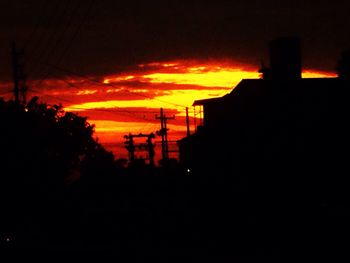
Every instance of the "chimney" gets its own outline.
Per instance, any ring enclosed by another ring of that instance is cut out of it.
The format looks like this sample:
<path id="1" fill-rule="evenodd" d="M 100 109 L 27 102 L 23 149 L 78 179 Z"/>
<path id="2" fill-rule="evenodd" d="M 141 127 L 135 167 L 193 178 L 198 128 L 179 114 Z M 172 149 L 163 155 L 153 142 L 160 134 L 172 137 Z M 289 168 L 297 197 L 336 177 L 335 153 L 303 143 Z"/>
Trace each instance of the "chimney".
<path id="1" fill-rule="evenodd" d="M 296 37 L 285 37 L 276 39 L 270 42 L 270 64 L 273 78 L 280 80 L 296 80 L 301 79 L 301 74 L 302 70 L 301 59 L 300 40 Z"/>

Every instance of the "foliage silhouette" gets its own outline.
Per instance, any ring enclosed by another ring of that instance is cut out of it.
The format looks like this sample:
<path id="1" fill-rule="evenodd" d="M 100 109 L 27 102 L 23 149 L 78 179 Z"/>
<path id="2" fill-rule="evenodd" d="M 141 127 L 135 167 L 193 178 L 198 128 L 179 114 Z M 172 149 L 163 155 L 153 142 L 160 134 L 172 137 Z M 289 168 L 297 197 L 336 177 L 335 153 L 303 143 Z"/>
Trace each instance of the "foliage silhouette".
<path id="1" fill-rule="evenodd" d="M 16 244 L 28 244 L 41 246 L 49 240 L 58 238 L 65 215 L 66 192 L 70 185 L 77 181 L 81 177 L 90 176 L 92 170 L 96 176 L 98 170 L 112 169 L 114 162 L 114 156 L 105 150 L 93 137 L 94 126 L 89 124 L 86 117 L 82 117 L 70 112 L 64 112 L 62 106 L 39 103 L 36 96 L 25 106 L 16 104 L 12 101 L 0 100 L 0 121 L 3 127 L 0 131 L 1 141 L 0 159 L 1 163 L 1 205 L 5 216 L 2 231 L 13 232 L 11 238 L 16 240 Z"/>

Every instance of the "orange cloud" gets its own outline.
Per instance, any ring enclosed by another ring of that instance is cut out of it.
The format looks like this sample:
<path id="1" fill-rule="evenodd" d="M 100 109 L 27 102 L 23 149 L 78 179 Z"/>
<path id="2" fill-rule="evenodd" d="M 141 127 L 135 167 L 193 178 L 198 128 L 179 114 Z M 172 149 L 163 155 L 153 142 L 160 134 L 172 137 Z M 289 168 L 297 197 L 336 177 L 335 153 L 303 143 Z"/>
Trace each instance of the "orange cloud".
<path id="1" fill-rule="evenodd" d="M 175 120 L 169 122 L 169 138 L 175 140 L 185 136 L 185 108 L 191 106 L 194 100 L 223 96 L 231 91 L 243 78 L 258 78 L 259 74 L 256 69 L 246 65 L 238 64 L 231 60 L 210 61 L 190 60 L 175 60 L 177 61 L 155 62 L 141 65 L 120 74 L 108 75 L 101 79 L 87 79 L 79 77 L 67 77 L 63 79 L 50 79 L 42 81 L 39 87 L 34 86 L 29 95 L 39 95 L 42 101 L 53 103 L 62 103 L 67 111 L 73 111 L 83 116 L 89 116 L 89 122 L 95 124 L 96 134 L 104 144 L 114 149 L 123 149 L 123 136 L 129 132 L 136 133 L 142 132 L 146 133 L 154 132 L 161 127 L 155 117 L 160 107 L 164 108 L 168 116 L 175 115 Z M 303 72 L 303 78 L 332 77 L 336 76 L 331 73 L 307 70 Z M 194 130 L 194 113 L 191 108 L 191 129 Z M 122 155 L 126 155 L 125 149 Z"/>
<path id="2" fill-rule="evenodd" d="M 205 71 L 206 67 L 199 67 L 195 68 L 190 68 L 188 73 L 156 73 L 145 75 L 144 78 L 149 79 L 149 83 L 162 83 L 185 84 L 189 84 L 196 85 L 204 87 L 218 87 L 227 88 L 232 87 L 236 84 L 242 79 L 247 78 L 257 78 L 260 74 L 253 72 L 249 72 L 238 69 L 221 69 L 213 71 Z"/>

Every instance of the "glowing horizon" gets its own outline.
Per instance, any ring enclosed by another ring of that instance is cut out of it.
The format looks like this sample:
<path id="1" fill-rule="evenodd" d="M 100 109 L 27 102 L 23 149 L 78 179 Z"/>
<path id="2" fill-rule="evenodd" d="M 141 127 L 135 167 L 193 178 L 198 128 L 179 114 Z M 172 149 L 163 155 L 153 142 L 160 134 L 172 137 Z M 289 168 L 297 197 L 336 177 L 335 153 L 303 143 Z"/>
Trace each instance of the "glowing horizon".
<path id="1" fill-rule="evenodd" d="M 40 89 L 40 95 L 48 101 L 61 102 L 65 104 L 64 110 L 76 112 L 81 115 L 88 116 L 90 123 L 95 124 L 95 135 L 100 138 L 101 143 L 122 142 L 122 135 L 131 132 L 154 131 L 158 128 L 155 114 L 162 107 L 167 113 L 175 115 L 177 120 L 169 124 L 170 129 L 169 135 L 178 139 L 185 135 L 185 108 L 190 107 L 194 100 L 220 97 L 232 91 L 242 79 L 255 79 L 260 78 L 260 74 L 254 68 L 227 60 L 221 61 L 212 61 L 179 60 L 177 61 L 155 62 L 139 65 L 131 71 L 104 76 L 100 82 L 92 82 L 85 79 L 72 77 L 61 80 L 48 79 L 42 82 Z M 302 72 L 303 78 L 316 78 L 335 77 L 335 74 L 328 72 L 321 72 L 309 69 Z"/>

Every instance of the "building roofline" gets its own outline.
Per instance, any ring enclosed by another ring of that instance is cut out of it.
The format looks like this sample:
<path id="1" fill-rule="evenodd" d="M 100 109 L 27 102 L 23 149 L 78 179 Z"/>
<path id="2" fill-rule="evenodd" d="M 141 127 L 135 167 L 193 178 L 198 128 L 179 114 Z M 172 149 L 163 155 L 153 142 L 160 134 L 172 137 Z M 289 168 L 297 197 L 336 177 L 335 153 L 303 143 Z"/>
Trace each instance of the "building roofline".
<path id="1" fill-rule="evenodd" d="M 209 102 L 213 102 L 219 100 L 220 100 L 227 96 L 228 94 L 225 95 L 220 97 L 211 98 L 207 99 L 195 100 L 192 105 L 192 106 L 196 106 L 203 105 Z"/>
<path id="2" fill-rule="evenodd" d="M 234 90 L 240 86 L 245 85 L 245 83 L 256 82 L 266 83 L 267 82 L 273 83 L 273 82 L 277 83 L 285 81 L 283 80 L 278 80 L 270 79 L 272 80 L 254 79 L 242 79 L 231 91 L 231 92 L 221 97 L 211 98 L 206 99 L 196 100 L 193 102 L 192 106 L 195 106 L 204 105 L 211 102 L 217 101 L 231 94 Z M 299 82 L 303 82 L 322 81 L 329 81 L 327 82 L 333 81 L 337 81 L 341 80 L 337 77 L 326 77 L 324 78 L 320 77 L 318 78 L 304 78 L 296 80 L 295 81 Z"/>

